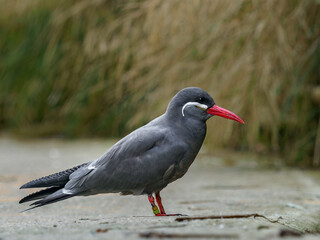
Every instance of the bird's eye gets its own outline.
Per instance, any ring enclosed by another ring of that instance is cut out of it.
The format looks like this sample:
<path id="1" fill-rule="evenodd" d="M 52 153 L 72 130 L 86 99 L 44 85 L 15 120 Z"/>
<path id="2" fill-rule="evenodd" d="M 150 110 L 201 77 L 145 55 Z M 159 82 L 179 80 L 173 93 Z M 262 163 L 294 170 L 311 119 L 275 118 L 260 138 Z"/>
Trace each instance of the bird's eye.
<path id="1" fill-rule="evenodd" d="M 199 102 L 202 102 L 203 100 L 203 98 L 201 96 L 199 99 Z"/>

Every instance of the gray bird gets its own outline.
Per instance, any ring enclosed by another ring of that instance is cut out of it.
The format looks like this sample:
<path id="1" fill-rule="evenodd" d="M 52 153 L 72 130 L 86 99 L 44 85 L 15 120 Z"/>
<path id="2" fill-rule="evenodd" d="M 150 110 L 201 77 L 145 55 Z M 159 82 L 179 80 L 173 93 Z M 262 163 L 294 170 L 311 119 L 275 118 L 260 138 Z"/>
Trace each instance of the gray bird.
<path id="1" fill-rule="evenodd" d="M 98 159 L 51 175 L 34 180 L 24 184 L 21 188 L 46 188 L 20 199 L 20 203 L 36 200 L 28 210 L 77 196 L 85 196 L 103 193 L 115 193 L 139 195 L 148 195 L 148 199 L 156 216 L 171 216 L 175 214 L 166 214 L 161 202 L 160 191 L 170 183 L 180 178 L 185 174 L 197 155 L 203 143 L 206 133 L 206 121 L 214 115 L 234 120 L 244 124 L 243 120 L 233 113 L 217 106 L 211 96 L 200 88 L 190 87 L 182 90 L 175 95 L 170 102 L 165 113 L 147 124 L 137 129 L 119 141 Z M 155 194 L 158 208 L 152 195 Z"/>

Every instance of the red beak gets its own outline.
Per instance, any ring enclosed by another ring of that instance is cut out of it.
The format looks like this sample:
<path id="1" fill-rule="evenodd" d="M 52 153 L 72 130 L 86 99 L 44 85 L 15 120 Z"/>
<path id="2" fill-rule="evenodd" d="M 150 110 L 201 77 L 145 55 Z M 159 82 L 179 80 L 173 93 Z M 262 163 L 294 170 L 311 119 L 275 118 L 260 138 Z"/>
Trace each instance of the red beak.
<path id="1" fill-rule="evenodd" d="M 230 111 L 223 108 L 219 107 L 216 105 L 215 105 L 212 107 L 207 109 L 207 112 L 208 114 L 220 116 L 225 118 L 234 120 L 239 122 L 243 124 L 245 124 L 243 120 L 235 114 Z"/>

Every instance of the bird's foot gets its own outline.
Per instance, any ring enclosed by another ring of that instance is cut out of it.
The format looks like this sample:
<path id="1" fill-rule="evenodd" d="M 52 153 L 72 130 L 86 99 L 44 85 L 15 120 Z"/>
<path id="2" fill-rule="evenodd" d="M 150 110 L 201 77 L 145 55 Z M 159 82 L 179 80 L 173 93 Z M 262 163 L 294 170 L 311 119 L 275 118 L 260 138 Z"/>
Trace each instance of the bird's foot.
<path id="1" fill-rule="evenodd" d="M 163 207 L 161 200 L 160 194 L 158 191 L 156 194 L 156 200 L 159 206 L 159 208 L 157 207 L 155 203 L 154 198 L 151 193 L 148 195 L 148 199 L 152 207 L 153 212 L 155 216 L 186 216 L 188 215 L 178 214 L 166 214 L 166 213 Z M 159 209 L 160 207 L 160 211 Z"/>
<path id="2" fill-rule="evenodd" d="M 170 214 L 162 213 L 158 213 L 154 215 L 157 216 L 186 216 L 188 215 L 180 214 Z"/>

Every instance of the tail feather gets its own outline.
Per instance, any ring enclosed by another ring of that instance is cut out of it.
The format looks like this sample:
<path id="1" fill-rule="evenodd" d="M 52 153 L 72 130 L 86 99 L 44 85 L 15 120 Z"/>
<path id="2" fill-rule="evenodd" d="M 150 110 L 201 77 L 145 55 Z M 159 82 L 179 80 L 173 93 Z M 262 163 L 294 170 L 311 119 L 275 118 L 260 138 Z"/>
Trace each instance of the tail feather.
<path id="1" fill-rule="evenodd" d="M 64 171 L 40 178 L 29 182 L 20 187 L 23 188 L 31 188 L 46 187 L 46 189 L 41 190 L 37 192 L 31 194 L 21 199 L 18 203 L 22 203 L 35 200 L 39 200 L 31 204 L 31 208 L 24 210 L 27 211 L 39 207 L 70 198 L 78 194 L 70 194 L 66 192 L 63 192 L 64 186 L 68 183 L 70 175 L 79 169 L 91 163 L 84 163 L 84 164 L 68 169 Z M 87 168 L 82 169 L 86 172 Z M 89 171 L 93 171 L 90 168 Z"/>
<path id="2" fill-rule="evenodd" d="M 24 210 L 24 212 L 36 208 L 53 203 L 67 199 L 72 197 L 76 195 L 74 194 L 66 194 L 62 192 L 62 189 L 59 190 L 42 199 L 31 204 L 30 203 L 31 208 Z"/>
<path id="3" fill-rule="evenodd" d="M 89 163 L 84 163 L 84 164 L 68 169 L 64 171 L 63 171 L 40 178 L 29 182 L 20 187 L 20 189 L 25 188 L 30 188 L 49 187 L 63 187 L 69 180 L 69 176 L 75 171 L 84 166 L 88 164 Z"/>
<path id="4" fill-rule="evenodd" d="M 62 188 L 60 187 L 52 187 L 48 188 L 41 190 L 37 192 L 35 192 L 23 198 L 19 201 L 20 204 L 26 202 L 41 199 L 55 192 L 60 189 Z"/>

